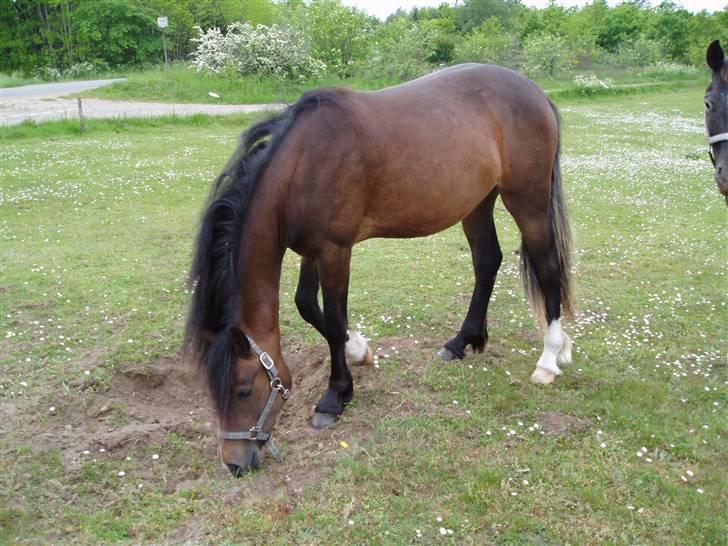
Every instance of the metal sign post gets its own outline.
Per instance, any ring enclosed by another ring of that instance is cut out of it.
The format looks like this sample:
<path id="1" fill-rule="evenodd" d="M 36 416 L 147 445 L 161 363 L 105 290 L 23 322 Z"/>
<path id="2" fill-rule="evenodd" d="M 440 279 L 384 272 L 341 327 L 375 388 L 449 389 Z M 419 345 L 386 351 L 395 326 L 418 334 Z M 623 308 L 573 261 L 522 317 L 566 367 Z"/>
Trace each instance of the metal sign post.
<path id="1" fill-rule="evenodd" d="M 162 29 L 162 37 L 163 41 L 164 57 L 165 67 L 168 66 L 168 58 L 166 40 L 166 29 L 168 26 L 168 18 L 165 16 L 161 16 L 157 18 L 157 23 L 159 28 Z"/>

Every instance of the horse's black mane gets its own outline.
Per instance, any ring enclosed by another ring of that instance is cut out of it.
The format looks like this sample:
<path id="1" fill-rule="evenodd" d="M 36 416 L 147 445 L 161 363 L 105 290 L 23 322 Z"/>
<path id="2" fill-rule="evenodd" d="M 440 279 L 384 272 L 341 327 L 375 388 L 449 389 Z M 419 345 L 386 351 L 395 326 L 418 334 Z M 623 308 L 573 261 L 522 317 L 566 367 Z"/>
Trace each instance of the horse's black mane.
<path id="1" fill-rule="evenodd" d="M 207 372 L 209 386 L 219 414 L 223 418 L 229 409 L 233 379 L 235 356 L 229 329 L 238 326 L 237 270 L 243 223 L 258 180 L 288 132 L 302 113 L 326 104 L 341 105 L 342 95 L 333 88 L 309 92 L 279 115 L 253 125 L 243 133 L 240 145 L 214 184 L 197 238 L 193 262 L 189 278 L 189 285 L 193 292 L 186 328 L 185 342 L 187 351 Z"/>

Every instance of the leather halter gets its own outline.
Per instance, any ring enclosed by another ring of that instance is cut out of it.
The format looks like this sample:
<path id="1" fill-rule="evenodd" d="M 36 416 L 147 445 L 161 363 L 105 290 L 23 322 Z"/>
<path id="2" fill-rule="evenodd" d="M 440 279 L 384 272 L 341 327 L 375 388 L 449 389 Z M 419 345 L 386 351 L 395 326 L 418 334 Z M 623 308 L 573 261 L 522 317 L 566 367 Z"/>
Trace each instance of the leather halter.
<path id="1" fill-rule="evenodd" d="M 709 151 L 708 151 L 710 159 L 715 167 L 715 160 L 712 151 L 712 146 L 720 142 L 728 141 L 728 132 L 723 132 L 725 133 L 720 133 L 712 136 L 708 135 Z"/>
<path id="2" fill-rule="evenodd" d="M 280 453 L 273 440 L 270 432 L 266 432 L 262 430 L 279 392 L 285 402 L 290 396 L 290 390 L 283 385 L 273 359 L 255 343 L 255 341 L 246 335 L 251 347 L 257 355 L 270 380 L 271 391 L 266 404 L 259 417 L 255 425 L 248 430 L 244 431 L 227 431 L 219 427 L 217 432 L 218 438 L 232 440 L 257 440 L 266 442 L 271 453 L 276 460 L 280 460 Z"/>

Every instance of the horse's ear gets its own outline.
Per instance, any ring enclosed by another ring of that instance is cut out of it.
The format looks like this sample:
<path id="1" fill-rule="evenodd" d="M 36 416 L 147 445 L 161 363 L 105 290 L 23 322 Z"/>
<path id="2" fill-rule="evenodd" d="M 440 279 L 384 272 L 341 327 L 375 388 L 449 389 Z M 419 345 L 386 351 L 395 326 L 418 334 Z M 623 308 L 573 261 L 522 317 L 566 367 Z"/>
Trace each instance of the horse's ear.
<path id="1" fill-rule="evenodd" d="M 709 46 L 707 50 L 706 56 L 706 60 L 709 67 L 715 72 L 719 72 L 722 68 L 724 63 L 725 57 L 724 52 L 720 44 L 720 40 L 714 40 Z"/>
<path id="2" fill-rule="evenodd" d="M 236 356 L 239 358 L 243 358 L 247 357 L 250 351 L 250 345 L 246 335 L 237 327 L 231 327 L 229 331 Z"/>

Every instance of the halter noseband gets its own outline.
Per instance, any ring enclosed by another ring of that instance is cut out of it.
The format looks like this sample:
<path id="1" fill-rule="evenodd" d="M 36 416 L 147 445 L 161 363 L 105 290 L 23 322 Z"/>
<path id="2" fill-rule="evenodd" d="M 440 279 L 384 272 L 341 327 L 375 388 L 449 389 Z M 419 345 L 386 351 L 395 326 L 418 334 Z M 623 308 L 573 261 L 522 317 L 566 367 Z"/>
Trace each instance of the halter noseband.
<path id="1" fill-rule="evenodd" d="M 728 132 L 723 132 L 725 133 L 720 133 L 712 136 L 708 135 L 709 150 L 708 151 L 710 159 L 715 167 L 715 160 L 712 151 L 712 146 L 717 143 L 722 142 L 728 141 Z"/>
<path id="2" fill-rule="evenodd" d="M 246 335 L 246 337 L 251 347 L 257 355 L 270 380 L 271 391 L 266 404 L 255 425 L 246 431 L 228 431 L 218 428 L 217 434 L 219 438 L 231 440 L 258 440 L 266 442 L 272 456 L 280 462 L 281 458 L 280 452 L 275 444 L 271 434 L 262 430 L 279 392 L 285 402 L 290 396 L 290 391 L 283 385 L 273 359 L 255 343 L 255 341 Z"/>

